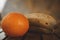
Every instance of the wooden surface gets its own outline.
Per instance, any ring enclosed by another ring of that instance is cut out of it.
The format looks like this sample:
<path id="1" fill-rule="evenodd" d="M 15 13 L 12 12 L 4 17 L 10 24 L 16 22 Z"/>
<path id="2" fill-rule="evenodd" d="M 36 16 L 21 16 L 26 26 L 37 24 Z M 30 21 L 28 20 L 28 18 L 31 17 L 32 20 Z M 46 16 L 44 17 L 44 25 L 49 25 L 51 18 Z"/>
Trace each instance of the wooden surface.
<path id="1" fill-rule="evenodd" d="M 40 34 L 34 33 L 35 34 L 31 33 L 28 33 L 24 40 L 41 40 Z M 55 36 L 53 35 L 49 35 L 43 34 L 43 40 L 56 40 L 60 40 L 60 39 L 59 39 Z M 21 38 L 11 38 L 9 37 L 5 40 L 21 40 Z"/>
<path id="2" fill-rule="evenodd" d="M 37 30 L 34 29 L 38 28 L 37 27 L 33 28 L 33 29 L 34 30 L 36 31 L 31 31 L 30 30 L 32 30 L 32 28 L 30 28 L 29 31 L 30 32 L 25 33 L 27 34 L 22 37 L 13 38 L 11 37 L 7 37 L 6 40 L 24 40 L 22 39 L 27 40 L 60 40 L 60 38 L 59 38 L 55 35 L 53 34 L 49 34 L 45 33 L 47 34 L 43 33 L 41 35 L 41 32 L 37 32 Z M 56 34 L 60 37 L 60 31 L 59 32 L 56 28 Z M 58 28 L 59 30 L 60 30 L 60 28 Z"/>
<path id="3" fill-rule="evenodd" d="M 9 12 L 15 11 L 16 12 L 20 12 L 25 14 L 26 13 L 36 12 L 43 13 L 47 13 L 51 15 L 56 18 L 56 19 L 58 23 L 57 26 L 58 24 L 58 29 L 57 27 L 56 32 L 59 36 L 60 34 L 60 22 L 59 24 L 60 20 L 60 0 L 28 0 L 30 1 L 24 0 L 20 0 L 16 3 L 15 4 L 16 0 L 8 0 L 2 13 L 2 18 L 4 16 Z M 23 40 L 40 40 L 40 38 L 41 38 L 39 33 L 28 33 L 25 39 Z M 55 36 L 51 34 L 50 35 L 46 34 L 43 34 L 43 40 L 60 40 L 60 39 L 59 39 Z M 6 40 L 20 40 L 20 38 L 9 38 Z"/>

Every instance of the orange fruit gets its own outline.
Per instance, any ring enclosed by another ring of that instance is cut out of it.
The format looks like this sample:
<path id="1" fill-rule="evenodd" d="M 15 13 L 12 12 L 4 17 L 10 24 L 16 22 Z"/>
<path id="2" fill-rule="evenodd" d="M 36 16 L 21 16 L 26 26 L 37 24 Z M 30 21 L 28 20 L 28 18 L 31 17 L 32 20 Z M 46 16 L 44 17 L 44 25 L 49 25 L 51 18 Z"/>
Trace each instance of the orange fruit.
<path id="1" fill-rule="evenodd" d="M 7 36 L 16 37 L 22 36 L 27 32 L 29 28 L 29 24 L 28 20 L 25 16 L 20 13 L 16 12 L 12 12 L 3 17 L 2 21 L 2 25 L 1 23 L 3 31 L 5 32 Z"/>

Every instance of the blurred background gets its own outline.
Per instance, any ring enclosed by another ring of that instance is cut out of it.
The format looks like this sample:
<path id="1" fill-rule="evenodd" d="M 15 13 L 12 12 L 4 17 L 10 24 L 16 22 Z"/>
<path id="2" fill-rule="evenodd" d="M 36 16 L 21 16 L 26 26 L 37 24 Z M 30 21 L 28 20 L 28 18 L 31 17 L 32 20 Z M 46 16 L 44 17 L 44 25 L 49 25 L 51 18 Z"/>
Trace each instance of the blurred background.
<path id="1" fill-rule="evenodd" d="M 0 3 L 0 21 L 7 13 L 12 12 L 21 12 L 22 14 L 31 13 L 45 13 L 51 15 L 56 19 L 59 24 L 58 25 L 60 28 L 60 0 L 1 0 Z M 59 29 L 58 32 L 60 32 Z M 45 36 L 46 36 L 46 35 L 45 34 Z M 48 37 L 48 36 L 47 35 L 47 37 Z"/>
<path id="2" fill-rule="evenodd" d="M 50 14 L 54 16 L 58 19 L 60 19 L 60 0 L 7 0 L 7 1 L 4 8 L 2 12 L 2 17 L 6 14 L 13 11 L 18 12 L 25 13 L 23 14 L 27 13 L 36 12 L 42 13 L 46 13 Z"/>

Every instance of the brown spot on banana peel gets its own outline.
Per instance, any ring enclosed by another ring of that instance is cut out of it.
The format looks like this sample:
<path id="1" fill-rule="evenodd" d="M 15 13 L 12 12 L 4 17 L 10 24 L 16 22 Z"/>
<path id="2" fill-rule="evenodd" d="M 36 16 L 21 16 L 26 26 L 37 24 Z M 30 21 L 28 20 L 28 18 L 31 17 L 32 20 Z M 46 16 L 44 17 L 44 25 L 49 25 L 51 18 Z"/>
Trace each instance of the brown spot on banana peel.
<path id="1" fill-rule="evenodd" d="M 55 18 L 50 15 L 42 13 L 31 13 L 29 14 L 25 14 L 25 15 L 28 19 L 31 25 L 36 25 L 42 27 L 51 29 L 50 28 L 52 29 L 54 26 L 55 24 L 56 26 L 56 20 L 54 19 Z"/>

